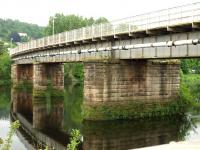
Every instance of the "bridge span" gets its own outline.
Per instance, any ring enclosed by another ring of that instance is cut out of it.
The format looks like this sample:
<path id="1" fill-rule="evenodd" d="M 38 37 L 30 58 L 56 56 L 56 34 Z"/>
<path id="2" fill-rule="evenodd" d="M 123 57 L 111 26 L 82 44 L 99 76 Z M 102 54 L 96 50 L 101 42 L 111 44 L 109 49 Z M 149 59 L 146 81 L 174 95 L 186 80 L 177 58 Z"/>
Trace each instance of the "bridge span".
<path id="1" fill-rule="evenodd" d="M 148 116 L 157 115 L 160 111 L 171 115 L 182 111 L 182 107 L 175 107 L 181 103 L 179 99 L 179 88 L 180 80 L 179 73 L 180 67 L 179 58 L 193 58 L 200 57 L 200 2 L 186 5 L 135 16 L 117 21 L 100 24 L 64 32 L 25 43 L 22 43 L 10 52 L 13 61 L 12 70 L 12 76 L 13 82 L 17 84 L 23 80 L 27 80 L 33 84 L 35 95 L 41 97 L 43 91 L 47 90 L 48 82 L 51 79 L 54 90 L 63 90 L 64 84 L 64 74 L 63 63 L 72 62 L 83 62 L 84 70 L 84 108 L 86 119 L 98 120 L 105 119 L 126 118 L 138 116 Z M 169 112 L 171 106 L 176 108 Z"/>

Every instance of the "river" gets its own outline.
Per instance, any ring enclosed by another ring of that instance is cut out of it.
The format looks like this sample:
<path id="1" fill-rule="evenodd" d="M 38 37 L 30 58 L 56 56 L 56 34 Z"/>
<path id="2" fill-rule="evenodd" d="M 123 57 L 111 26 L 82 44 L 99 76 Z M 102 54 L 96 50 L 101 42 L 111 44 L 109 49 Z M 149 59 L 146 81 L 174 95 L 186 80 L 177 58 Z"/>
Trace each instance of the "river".
<path id="1" fill-rule="evenodd" d="M 21 126 L 17 131 L 12 140 L 12 149 L 18 149 L 22 150 L 31 149 L 36 149 L 44 147 L 44 145 L 49 145 L 49 149 L 65 149 L 69 141 L 69 134 L 72 129 L 79 129 L 82 135 L 81 142 L 79 149 L 90 150 L 101 150 L 99 149 L 109 150 L 116 149 L 121 150 L 133 148 L 137 148 L 164 144 L 173 141 L 188 141 L 198 139 L 200 139 L 200 108 L 196 107 L 189 110 L 186 114 L 186 116 L 180 117 L 174 116 L 173 118 L 163 119 L 131 120 L 103 121 L 83 121 L 81 107 L 83 99 L 83 86 L 80 84 L 65 86 L 64 96 L 64 100 L 54 103 L 50 100 L 42 104 L 33 104 L 33 108 L 29 108 L 28 106 L 32 100 L 32 94 L 28 91 L 19 92 L 10 88 L 9 86 L 0 87 L 0 136 L 4 140 L 9 130 L 10 124 L 13 120 L 18 119 L 20 120 Z M 16 105 L 20 105 L 22 104 L 27 105 L 26 109 L 22 109 L 16 114 L 14 113 Z M 45 125 L 49 125 L 51 126 L 39 130 L 32 126 L 43 126 Z M 14 102 L 21 102 L 17 104 Z"/>

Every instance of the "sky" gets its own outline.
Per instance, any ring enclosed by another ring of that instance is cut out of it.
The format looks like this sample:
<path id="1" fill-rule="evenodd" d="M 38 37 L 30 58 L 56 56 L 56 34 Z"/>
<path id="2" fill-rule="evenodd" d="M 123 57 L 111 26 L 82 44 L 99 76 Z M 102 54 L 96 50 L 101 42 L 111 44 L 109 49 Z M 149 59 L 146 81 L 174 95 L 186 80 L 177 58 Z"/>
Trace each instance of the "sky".
<path id="1" fill-rule="evenodd" d="M 66 15 L 73 14 L 82 16 L 87 17 L 92 17 L 96 18 L 100 17 L 104 17 L 111 21 L 128 17 L 145 13 L 158 10 L 172 7 L 200 1 L 200 0 L 0 0 L 0 18 L 5 19 L 9 18 L 12 19 L 16 19 L 21 21 L 40 25 L 41 26 L 46 26 L 48 23 L 49 17 L 54 15 L 57 13 L 62 13 Z"/>

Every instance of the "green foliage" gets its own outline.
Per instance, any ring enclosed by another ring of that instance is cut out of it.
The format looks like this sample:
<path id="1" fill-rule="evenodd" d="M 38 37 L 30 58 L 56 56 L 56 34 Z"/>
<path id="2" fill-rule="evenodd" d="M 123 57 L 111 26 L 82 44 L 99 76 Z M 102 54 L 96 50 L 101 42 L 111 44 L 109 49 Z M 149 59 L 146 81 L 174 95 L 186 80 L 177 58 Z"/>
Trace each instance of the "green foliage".
<path id="1" fill-rule="evenodd" d="M 64 123 L 63 125 L 65 130 L 67 131 L 73 128 L 79 129 L 81 128 L 81 124 L 83 119 L 82 112 L 82 108 L 81 108 L 83 100 L 83 85 L 81 84 L 76 84 L 74 85 L 70 84 L 66 84 L 64 94 Z"/>
<path id="2" fill-rule="evenodd" d="M 183 99 L 191 103 L 192 104 L 199 103 L 200 101 L 200 75 L 196 74 L 192 74 L 184 75 L 182 73 L 181 78 L 181 85 L 180 90 L 182 98 Z"/>
<path id="3" fill-rule="evenodd" d="M 96 120 L 106 120 L 125 119 L 129 119 L 148 118 L 157 118 L 161 117 L 166 116 L 180 115 L 184 114 L 186 105 L 187 105 L 184 101 L 180 100 L 171 100 L 173 101 L 163 104 L 156 102 L 149 103 L 145 102 L 140 102 L 140 103 L 132 101 L 127 102 L 123 103 L 106 103 L 95 105 L 94 104 L 90 105 L 83 105 L 84 117 L 85 119 Z"/>
<path id="4" fill-rule="evenodd" d="M 4 140 L 3 145 L 1 149 L 2 150 L 10 150 L 12 142 L 12 138 L 17 128 L 18 129 L 20 126 L 20 124 L 18 120 L 14 122 L 13 122 L 10 127 L 10 129 L 7 136 L 5 142 Z"/>
<path id="5" fill-rule="evenodd" d="M 41 150 L 49 150 L 48 146 L 46 146 L 45 149 L 38 149 Z"/>
<path id="6" fill-rule="evenodd" d="M 193 69 L 195 73 L 200 73 L 200 59 L 182 59 L 181 62 L 181 68 L 183 73 L 186 74 L 193 72 L 192 71 Z"/>
<path id="7" fill-rule="evenodd" d="M 1 78 L 0 82 L 0 86 L 1 84 L 5 84 L 5 82 L 9 82 L 10 80 L 10 76 L 11 64 L 11 60 L 8 52 L 6 48 L 4 46 L 2 52 L 0 55 L 0 80 Z"/>
<path id="8" fill-rule="evenodd" d="M 75 129 L 72 129 L 71 134 L 70 132 L 71 139 L 70 137 L 70 142 L 67 146 L 67 149 L 70 150 L 77 150 L 77 148 L 80 143 L 80 137 L 81 139 L 80 131 Z"/>
<path id="9" fill-rule="evenodd" d="M 184 59 L 184 60 L 181 61 L 181 69 L 184 74 L 188 74 L 189 72 L 189 66 L 187 62 L 188 61 Z"/>
<path id="10" fill-rule="evenodd" d="M 79 81 L 77 82 L 83 81 L 84 76 L 83 69 L 83 64 L 81 63 L 68 63 L 64 65 L 65 74 L 64 72 L 65 80 L 65 82 L 69 83 L 73 81 Z"/>
<path id="11" fill-rule="evenodd" d="M 4 49 L 4 42 L 2 41 L 0 41 L 0 53 L 2 53 Z"/>
<path id="12" fill-rule="evenodd" d="M 0 138 L 0 145 L 3 144 L 3 139 Z"/>
<path id="13" fill-rule="evenodd" d="M 37 25 L 21 22 L 17 20 L 5 19 L 0 19 L 0 38 L 1 38 L 6 41 L 10 41 L 10 36 L 11 34 L 16 32 L 19 33 L 27 33 L 29 37 L 34 38 L 39 38 L 43 36 L 43 32 L 44 28 Z"/>
<path id="14" fill-rule="evenodd" d="M 91 17 L 92 18 L 85 18 L 81 16 L 71 15 L 64 16 L 66 15 L 62 14 L 59 14 L 59 13 L 54 16 L 49 18 L 49 23 L 47 27 L 45 29 L 45 35 L 52 35 L 53 23 L 53 18 L 54 20 L 54 25 L 55 27 L 54 32 L 56 33 L 60 33 L 62 32 L 71 30 L 76 29 L 87 26 L 94 24 L 104 23 L 109 21 L 105 18 L 101 17 L 95 20 L 95 19 Z"/>

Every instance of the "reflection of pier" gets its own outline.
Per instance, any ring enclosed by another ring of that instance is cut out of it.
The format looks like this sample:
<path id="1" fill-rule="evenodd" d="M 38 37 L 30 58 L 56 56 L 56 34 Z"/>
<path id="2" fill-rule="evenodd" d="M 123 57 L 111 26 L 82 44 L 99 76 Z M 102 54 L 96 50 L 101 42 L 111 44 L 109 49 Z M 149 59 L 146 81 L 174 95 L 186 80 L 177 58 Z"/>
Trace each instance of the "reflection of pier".
<path id="1" fill-rule="evenodd" d="M 41 97 L 35 97 L 33 93 L 33 89 L 29 87 L 27 90 L 26 85 L 22 85 L 24 88 L 18 88 L 21 85 L 17 85 L 18 87 L 12 87 L 12 102 L 11 115 L 13 120 L 19 120 L 21 125 L 21 129 L 17 130 L 17 135 L 28 149 L 34 149 L 45 148 L 47 145 L 49 149 L 53 149 L 60 150 L 65 149 L 69 139 L 68 135 L 62 131 L 64 109 L 63 100 L 61 96 L 54 96 L 56 95 L 51 96 L 51 92 L 46 98 L 45 96 Z"/>
<path id="2" fill-rule="evenodd" d="M 42 97 L 38 98 L 33 96 L 32 90 L 29 89 L 29 91 L 25 90 L 12 88 L 12 96 L 13 108 L 12 108 L 14 113 L 20 113 L 26 116 L 32 123 L 34 128 L 41 129 L 50 128 L 61 129 L 63 124 L 63 118 L 64 110 L 63 99 L 60 97 L 51 97 L 51 96 L 47 98 L 46 97 Z"/>
<path id="3" fill-rule="evenodd" d="M 171 141 L 176 141 L 181 139 L 185 134 L 191 126 L 189 122 L 184 120 L 184 118 L 175 117 L 167 120 L 153 120 L 141 121 L 137 120 L 133 121 L 125 121 L 120 120 L 116 121 L 84 121 L 82 127 L 83 143 L 80 143 L 79 150 L 116 150 L 138 148 L 143 147 L 163 144 L 168 143 Z M 53 149 L 60 150 L 65 149 L 69 141 L 68 135 L 62 131 L 64 119 L 64 101 L 62 100 L 63 96 L 57 95 L 51 95 L 51 93 L 48 93 L 48 98 L 40 95 L 34 96 L 31 91 L 21 91 L 16 89 L 12 89 L 12 110 L 11 115 L 15 121 L 17 118 L 21 123 L 21 128 L 17 131 L 17 135 L 28 149 L 36 149 L 43 148 L 48 144 L 49 149 Z M 65 124 L 69 124 L 71 122 L 69 120 L 65 120 Z M 69 105 L 69 108 L 72 108 L 72 105 Z"/>
<path id="4" fill-rule="evenodd" d="M 16 113 L 16 115 L 11 112 L 11 116 L 13 120 L 17 120 L 16 119 L 20 121 L 21 125 L 20 129 L 17 130 L 17 135 L 28 150 L 33 150 L 41 148 L 43 148 L 47 145 L 49 149 L 64 150 L 66 150 L 66 146 L 69 140 L 69 138 L 67 134 L 61 131 L 57 130 L 52 130 L 50 134 L 50 132 L 41 131 L 33 128 L 32 123 L 22 115 L 18 113 Z"/>
<path id="5" fill-rule="evenodd" d="M 84 150 L 117 150 L 130 149 L 150 146 L 163 144 L 168 143 L 171 141 L 176 141 L 181 139 L 185 134 L 190 126 L 186 125 L 183 118 L 173 118 L 175 119 L 164 120 L 160 120 L 150 121 L 152 120 L 144 121 L 123 121 L 101 122 L 89 122 L 91 121 L 84 122 L 83 131 L 84 138 L 83 147 Z"/>

